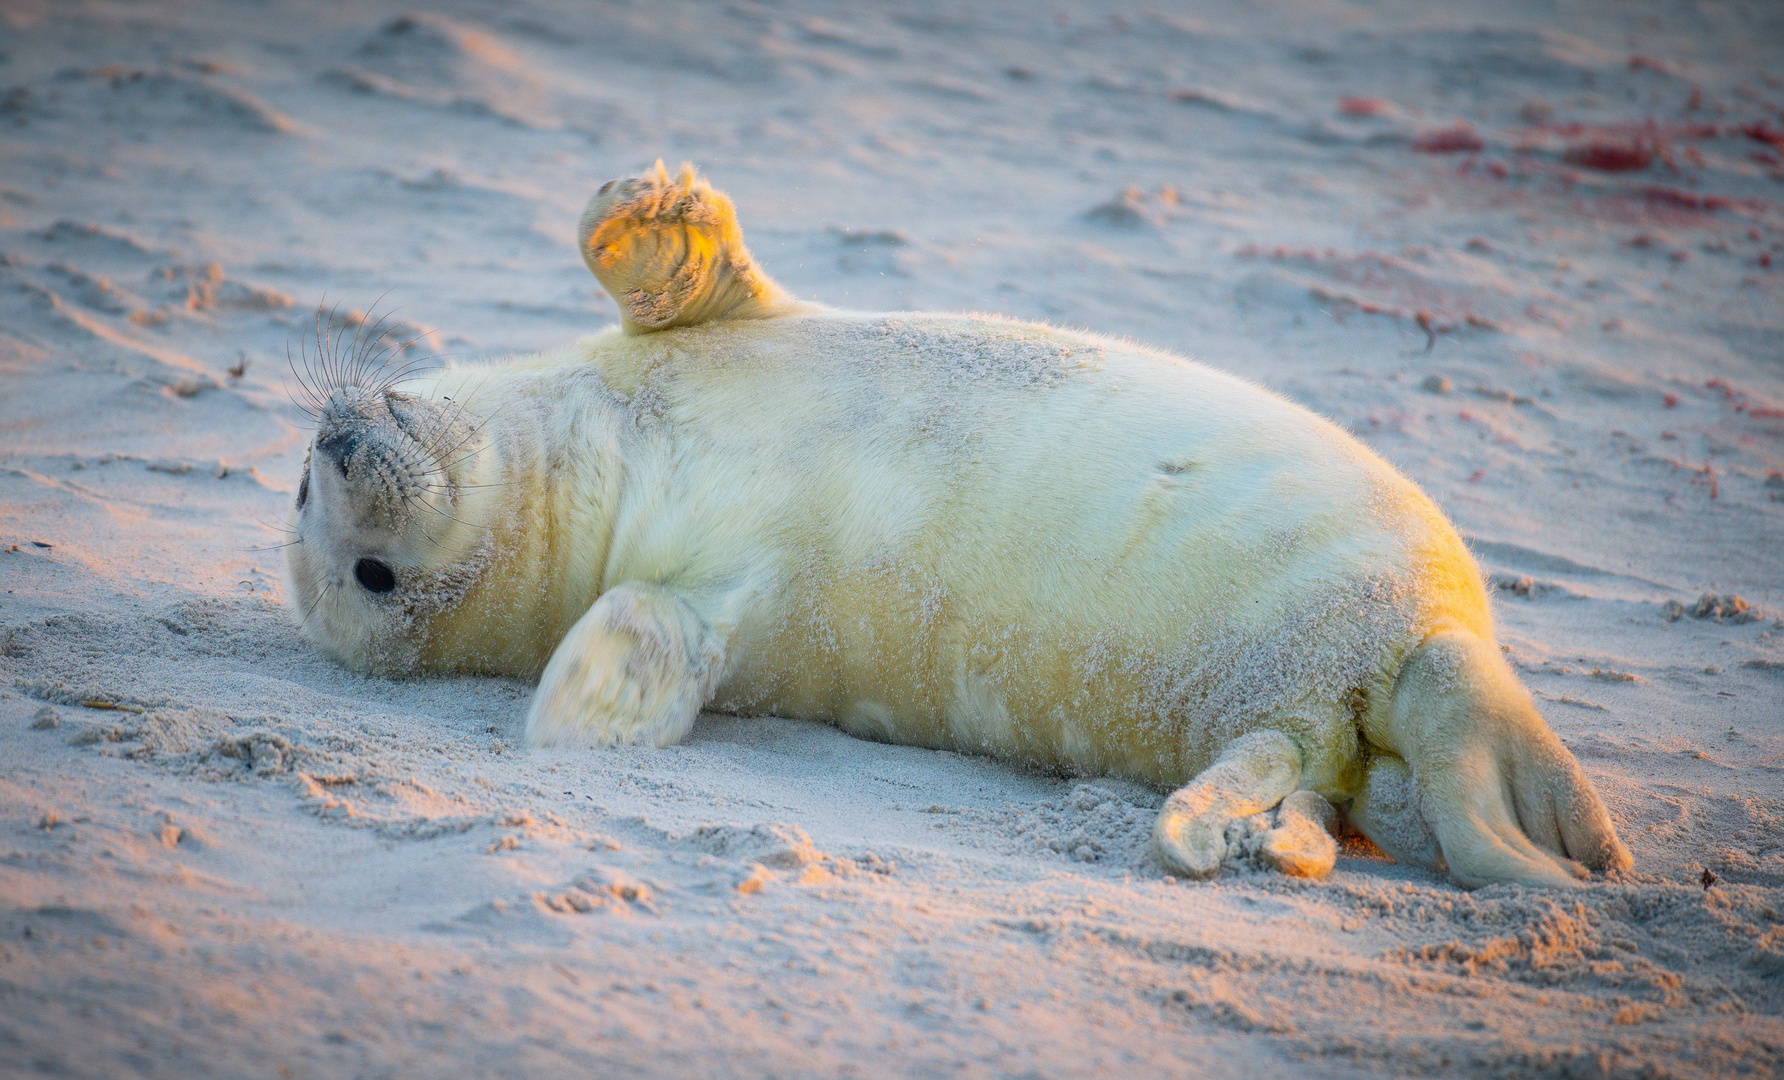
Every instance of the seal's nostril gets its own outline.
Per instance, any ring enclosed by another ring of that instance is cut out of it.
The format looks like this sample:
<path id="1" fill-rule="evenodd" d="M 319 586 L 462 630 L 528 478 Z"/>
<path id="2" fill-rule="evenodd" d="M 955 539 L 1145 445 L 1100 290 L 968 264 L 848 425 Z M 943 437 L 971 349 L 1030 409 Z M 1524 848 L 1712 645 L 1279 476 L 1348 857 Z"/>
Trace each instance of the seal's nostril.
<path id="1" fill-rule="evenodd" d="M 364 439 L 363 433 L 356 427 L 346 427 L 317 440 L 315 448 L 334 461 L 344 477 L 348 475 L 348 460 Z"/>

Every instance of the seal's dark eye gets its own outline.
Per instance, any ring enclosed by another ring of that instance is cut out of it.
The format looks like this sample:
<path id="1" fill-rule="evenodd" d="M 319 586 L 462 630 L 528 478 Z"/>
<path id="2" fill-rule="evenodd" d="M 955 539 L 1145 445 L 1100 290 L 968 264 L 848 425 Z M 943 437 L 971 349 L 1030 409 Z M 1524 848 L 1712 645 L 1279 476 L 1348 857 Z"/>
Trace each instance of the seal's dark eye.
<path id="1" fill-rule="evenodd" d="M 354 570 L 355 576 L 359 583 L 367 590 L 374 593 L 385 593 L 394 589 L 396 584 L 393 572 L 385 563 L 369 558 L 361 558 L 356 563 Z"/>
<path id="2" fill-rule="evenodd" d="M 304 507 L 308 497 L 309 489 L 308 473 L 306 472 L 300 481 L 296 499 L 296 507 L 300 510 Z"/>

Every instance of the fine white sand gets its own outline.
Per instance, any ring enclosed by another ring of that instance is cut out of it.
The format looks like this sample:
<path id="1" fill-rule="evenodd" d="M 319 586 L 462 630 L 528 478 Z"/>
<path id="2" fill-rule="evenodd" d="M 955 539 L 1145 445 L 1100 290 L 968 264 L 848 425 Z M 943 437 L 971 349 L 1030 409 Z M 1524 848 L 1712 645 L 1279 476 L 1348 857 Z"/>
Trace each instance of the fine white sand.
<path id="1" fill-rule="evenodd" d="M 9 0 L 0 23 L 0 1076 L 1270 1076 L 1772 1076 L 1784 1062 L 1784 9 L 1772 3 L 1258 0 L 1156 11 L 1102 3 L 456 1 L 440 16 L 374 2 Z M 1502 638 L 1552 724 L 1596 781 L 1637 861 L 1635 872 L 1567 894 L 1500 886 L 1469 893 L 1351 843 L 1329 880 L 1311 884 L 1236 866 L 1209 884 L 1168 882 L 1145 849 L 1158 791 L 945 753 L 870 744 L 808 722 L 708 717 L 674 750 L 526 751 L 518 738 L 530 686 L 493 680 L 377 681 L 340 671 L 297 634 L 276 549 L 308 438 L 285 365 L 319 304 L 392 310 L 427 353 L 471 361 L 565 342 L 615 318 L 573 249 L 574 219 L 593 188 L 658 158 L 692 160 L 736 200 L 755 255 L 793 293 L 837 306 L 991 311 L 1135 337 L 1263 382 L 1338 420 L 1408 473 L 1450 513 L 1495 583 Z"/>

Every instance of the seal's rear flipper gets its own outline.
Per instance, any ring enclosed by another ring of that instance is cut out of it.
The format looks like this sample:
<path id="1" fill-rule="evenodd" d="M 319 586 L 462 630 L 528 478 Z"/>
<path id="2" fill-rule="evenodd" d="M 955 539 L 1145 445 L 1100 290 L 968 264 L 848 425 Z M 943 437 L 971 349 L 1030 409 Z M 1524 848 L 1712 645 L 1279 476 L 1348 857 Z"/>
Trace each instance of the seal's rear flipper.
<path id="1" fill-rule="evenodd" d="M 1286 796 L 1277 810 L 1275 827 L 1264 834 L 1260 855 L 1270 865 L 1282 872 L 1303 877 L 1320 878 L 1331 872 L 1335 864 L 1337 847 L 1332 831 L 1336 821 L 1336 811 L 1324 797 L 1312 790 L 1300 789 Z"/>
<path id="2" fill-rule="evenodd" d="M 1372 740 L 1397 754 L 1410 767 L 1412 796 L 1385 797 L 1406 785 L 1385 783 L 1397 769 L 1390 756 L 1381 777 L 1370 767 L 1364 808 L 1351 819 L 1385 851 L 1430 864 L 1416 824 L 1428 828 L 1454 881 L 1468 888 L 1498 882 L 1561 887 L 1574 885 L 1591 870 L 1627 869 L 1632 862 L 1599 798 L 1572 755 L 1543 721 L 1530 696 L 1492 642 L 1465 630 L 1453 629 L 1433 634 L 1409 658 L 1398 675 L 1388 727 Z M 1416 822 L 1394 804 L 1416 801 Z M 1397 821 L 1407 829 L 1382 828 Z"/>
<path id="3" fill-rule="evenodd" d="M 1386 854 L 1398 862 L 1440 872 L 1447 870 L 1437 837 L 1423 817 L 1417 787 L 1411 769 L 1398 755 L 1381 750 L 1368 758 L 1362 787 L 1347 810 L 1349 822 L 1366 835 Z"/>
<path id="4" fill-rule="evenodd" d="M 660 159 L 651 170 L 638 177 L 611 181 L 601 187 L 584 212 L 579 227 L 579 247 L 585 261 L 605 290 L 619 303 L 623 328 L 631 335 L 724 319 L 765 318 L 802 307 L 757 266 L 744 244 L 732 202 L 684 164 L 678 176 L 671 180 Z"/>
<path id="5" fill-rule="evenodd" d="M 1271 809 L 1299 786 L 1303 759 L 1297 746 L 1283 733 L 1268 730 L 1248 733 L 1231 743 L 1212 764 L 1188 785 L 1168 796 L 1153 830 L 1154 854 L 1168 871 L 1198 879 L 1215 874 L 1227 852 L 1226 827 L 1229 821 Z"/>

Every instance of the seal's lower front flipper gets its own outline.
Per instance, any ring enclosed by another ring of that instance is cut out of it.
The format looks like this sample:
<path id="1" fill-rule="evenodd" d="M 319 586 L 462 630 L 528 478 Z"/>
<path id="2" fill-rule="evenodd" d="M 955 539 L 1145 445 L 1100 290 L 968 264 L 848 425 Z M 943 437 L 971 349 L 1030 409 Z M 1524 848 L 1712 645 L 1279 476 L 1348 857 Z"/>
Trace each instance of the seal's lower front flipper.
<path id="1" fill-rule="evenodd" d="M 672 180 L 659 159 L 654 168 L 637 177 L 607 182 L 591 200 L 579 224 L 579 246 L 584 260 L 604 288 L 620 306 L 622 323 L 627 333 L 638 334 L 725 319 L 764 318 L 801 307 L 760 269 L 746 248 L 731 200 L 685 166 Z"/>
<path id="2" fill-rule="evenodd" d="M 673 745 L 686 735 L 721 676 L 725 651 L 722 637 L 681 596 L 659 587 L 630 582 L 607 591 L 571 629 L 548 662 L 529 711 L 525 729 L 528 745 L 584 747 L 634 744 Z"/>

